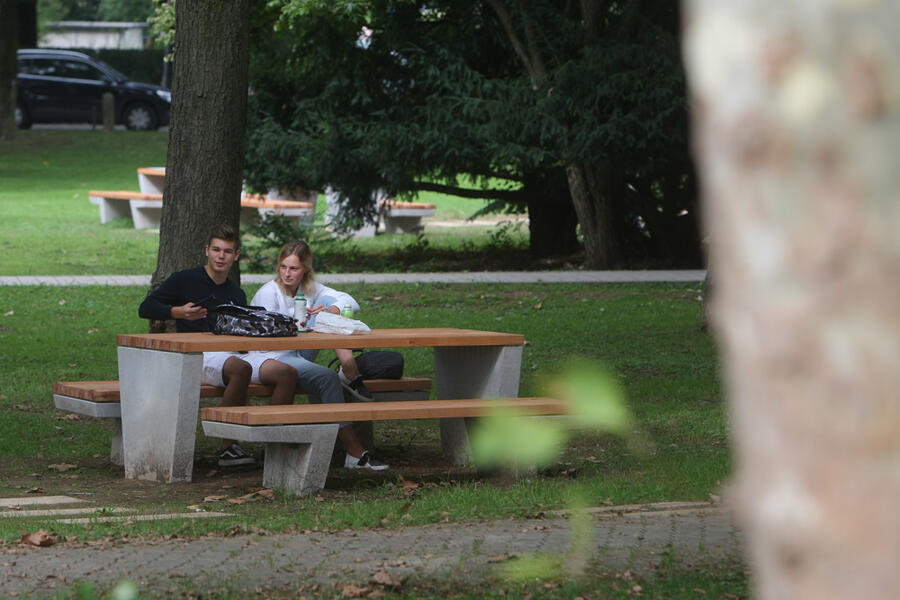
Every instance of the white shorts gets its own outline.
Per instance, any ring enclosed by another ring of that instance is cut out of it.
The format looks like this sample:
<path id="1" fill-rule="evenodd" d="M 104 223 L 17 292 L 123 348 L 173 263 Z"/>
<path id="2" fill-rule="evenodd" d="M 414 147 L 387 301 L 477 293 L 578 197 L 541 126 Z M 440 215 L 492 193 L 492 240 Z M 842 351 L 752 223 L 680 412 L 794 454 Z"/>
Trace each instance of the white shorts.
<path id="1" fill-rule="evenodd" d="M 257 384 L 261 384 L 260 377 L 260 367 L 268 360 L 275 360 L 285 352 L 283 351 L 274 351 L 268 352 L 256 351 L 252 351 L 245 354 L 238 355 L 239 357 L 247 362 L 251 365 L 252 369 L 251 383 Z"/>
<path id="2" fill-rule="evenodd" d="M 260 368 L 266 360 L 275 359 L 285 352 L 281 351 L 270 352 L 256 352 L 243 353 L 229 352 L 203 352 L 203 370 L 201 384 L 225 387 L 222 372 L 225 362 L 232 357 L 236 357 L 248 363 L 252 367 L 251 383 L 260 385 Z"/>
<path id="3" fill-rule="evenodd" d="M 220 387 L 225 387 L 222 372 L 224 365 L 228 358 L 235 356 L 241 356 L 231 352 L 203 352 L 203 363 L 201 381 L 201 385 L 210 385 Z"/>

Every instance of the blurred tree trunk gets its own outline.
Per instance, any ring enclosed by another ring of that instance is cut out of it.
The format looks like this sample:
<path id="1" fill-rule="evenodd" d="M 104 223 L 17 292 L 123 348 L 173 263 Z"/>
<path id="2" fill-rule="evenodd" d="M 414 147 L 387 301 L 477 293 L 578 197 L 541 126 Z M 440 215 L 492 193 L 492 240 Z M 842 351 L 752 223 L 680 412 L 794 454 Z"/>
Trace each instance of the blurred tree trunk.
<path id="1" fill-rule="evenodd" d="M 17 8 L 18 0 L 0 0 L 0 140 L 10 140 L 14 138 L 15 134 L 14 113 L 16 104 L 15 81 L 17 74 L 17 34 L 16 27 L 18 23 Z"/>
<path id="2" fill-rule="evenodd" d="M 249 0 L 179 0 L 176 6 L 175 63 L 172 93 L 173 98 L 157 268 L 150 283 L 153 290 L 173 272 L 205 263 L 204 248 L 209 231 L 217 224 L 228 224 L 239 230 L 241 186 L 245 151 L 249 52 Z M 236 264 L 230 277 L 239 283 L 239 270 Z M 160 324 L 151 323 L 151 330 L 159 330 Z"/>
<path id="3" fill-rule="evenodd" d="M 896 82 L 900 80 L 900 4 L 887 2 L 845 2 L 785 3 L 773 0 L 687 0 L 685 52 L 695 111 L 695 140 L 702 177 L 712 272 L 716 278 L 712 317 L 720 338 L 732 412 L 737 462 L 736 491 L 760 598 L 894 598 L 900 596 L 900 331 L 900 220 L 898 152 L 900 148 L 900 110 Z"/>

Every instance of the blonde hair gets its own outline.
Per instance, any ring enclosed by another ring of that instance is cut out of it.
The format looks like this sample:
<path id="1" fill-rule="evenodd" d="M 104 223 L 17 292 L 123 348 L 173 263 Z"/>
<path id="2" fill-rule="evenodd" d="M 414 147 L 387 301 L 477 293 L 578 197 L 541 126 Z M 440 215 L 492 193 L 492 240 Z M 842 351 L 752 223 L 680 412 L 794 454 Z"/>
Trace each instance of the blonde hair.
<path id="1" fill-rule="evenodd" d="M 298 289 L 303 291 L 306 295 L 311 295 L 314 282 L 313 260 L 311 250 L 307 243 L 303 241 L 295 240 L 284 245 L 279 252 L 276 265 L 276 283 L 283 294 L 290 295 L 284 283 L 281 279 L 278 270 L 283 260 L 289 256 L 293 255 L 297 257 L 304 268 L 304 272 Z"/>

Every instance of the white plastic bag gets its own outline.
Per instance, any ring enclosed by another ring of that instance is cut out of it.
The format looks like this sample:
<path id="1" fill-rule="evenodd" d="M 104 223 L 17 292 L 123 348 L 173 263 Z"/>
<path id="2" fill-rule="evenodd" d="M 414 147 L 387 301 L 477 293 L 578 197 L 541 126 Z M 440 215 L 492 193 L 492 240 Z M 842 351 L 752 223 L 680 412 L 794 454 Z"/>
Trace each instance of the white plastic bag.
<path id="1" fill-rule="evenodd" d="M 322 311 L 316 315 L 315 325 L 313 327 L 313 331 L 323 333 L 350 335 L 353 334 L 362 334 L 370 332 L 370 328 L 361 321 L 344 317 L 330 312 Z"/>

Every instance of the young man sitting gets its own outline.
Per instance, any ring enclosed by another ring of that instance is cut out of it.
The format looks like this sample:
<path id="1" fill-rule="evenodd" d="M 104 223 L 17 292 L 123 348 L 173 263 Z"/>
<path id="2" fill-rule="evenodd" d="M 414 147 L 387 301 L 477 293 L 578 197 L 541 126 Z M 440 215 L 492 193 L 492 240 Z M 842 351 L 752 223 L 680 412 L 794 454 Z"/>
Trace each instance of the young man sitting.
<path id="1" fill-rule="evenodd" d="M 246 295 L 240 287 L 228 279 L 228 273 L 240 254 L 238 237 L 234 229 L 226 225 L 219 225 L 211 231 L 205 249 L 206 265 L 173 273 L 156 290 L 151 291 L 139 307 L 139 317 L 157 320 L 175 319 L 176 332 L 209 332 L 215 321 L 215 308 L 208 309 L 197 303 L 213 297 L 216 303 L 229 302 L 246 306 Z M 254 354 L 244 355 L 231 352 L 204 352 L 201 384 L 226 387 L 222 397 L 222 406 L 237 406 L 246 404 L 248 386 L 252 381 L 274 386 L 273 403 L 292 403 L 297 381 L 296 371 L 289 366 L 274 360 L 254 360 Z M 232 440 L 224 440 L 218 463 L 222 467 L 253 464 L 256 460 Z"/>

